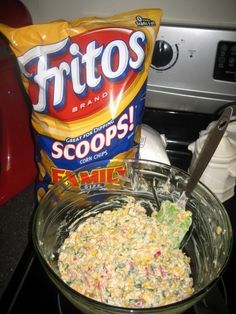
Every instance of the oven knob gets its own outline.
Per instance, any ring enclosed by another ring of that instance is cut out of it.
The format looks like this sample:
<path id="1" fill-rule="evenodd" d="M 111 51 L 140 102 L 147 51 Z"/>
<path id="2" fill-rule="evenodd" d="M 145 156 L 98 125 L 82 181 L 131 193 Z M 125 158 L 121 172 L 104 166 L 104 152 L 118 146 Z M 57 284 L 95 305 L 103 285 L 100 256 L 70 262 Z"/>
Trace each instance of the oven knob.
<path id="1" fill-rule="evenodd" d="M 151 66 L 157 70 L 163 71 L 168 69 L 173 66 L 176 62 L 178 57 L 178 46 L 176 45 L 172 46 L 167 42 L 163 40 L 157 40 L 155 44 L 152 59 Z"/>

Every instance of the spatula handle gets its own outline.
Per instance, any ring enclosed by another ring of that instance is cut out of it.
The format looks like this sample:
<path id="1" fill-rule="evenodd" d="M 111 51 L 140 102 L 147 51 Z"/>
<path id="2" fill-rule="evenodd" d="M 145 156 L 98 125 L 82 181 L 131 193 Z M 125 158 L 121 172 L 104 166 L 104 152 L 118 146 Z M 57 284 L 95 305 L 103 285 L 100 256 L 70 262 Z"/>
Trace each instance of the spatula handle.
<path id="1" fill-rule="evenodd" d="M 227 107 L 223 112 L 213 128 L 208 135 L 206 140 L 194 165 L 193 166 L 193 170 L 191 171 L 189 180 L 186 186 L 185 191 L 186 195 L 189 196 L 195 187 L 205 169 L 210 161 L 226 130 L 232 114 L 234 109 L 231 107 Z"/>

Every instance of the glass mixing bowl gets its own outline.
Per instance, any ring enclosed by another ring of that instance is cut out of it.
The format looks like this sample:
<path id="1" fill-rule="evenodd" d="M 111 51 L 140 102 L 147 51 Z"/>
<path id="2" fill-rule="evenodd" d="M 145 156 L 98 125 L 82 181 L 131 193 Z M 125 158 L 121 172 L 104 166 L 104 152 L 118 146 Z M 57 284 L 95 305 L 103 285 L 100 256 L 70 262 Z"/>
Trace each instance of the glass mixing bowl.
<path id="1" fill-rule="evenodd" d="M 58 250 L 71 230 L 75 229 L 84 219 L 94 214 L 119 207 L 125 197 L 132 196 L 137 199 L 145 200 L 155 208 L 156 204 L 152 189 L 153 183 L 159 201 L 168 200 L 175 201 L 179 199 L 189 177 L 187 173 L 175 167 L 151 161 L 131 160 L 113 160 L 107 168 L 102 168 L 93 172 L 87 171 L 82 167 L 60 182 L 54 185 L 41 201 L 35 212 L 32 229 L 34 246 L 41 262 L 47 274 L 64 296 L 76 307 L 85 313 L 182 313 L 206 295 L 219 279 L 226 267 L 230 256 L 232 245 L 232 230 L 229 218 L 225 209 L 221 203 L 207 187 L 201 183 L 197 185 L 187 202 L 186 208 L 192 212 L 192 226 L 183 241 L 182 248 L 191 259 L 191 265 L 194 287 L 194 293 L 189 297 L 181 301 L 168 305 L 152 308 L 123 308 L 102 303 L 89 298 L 75 291 L 61 280 L 58 267 Z M 96 164 L 91 163 L 91 169 L 97 168 Z"/>

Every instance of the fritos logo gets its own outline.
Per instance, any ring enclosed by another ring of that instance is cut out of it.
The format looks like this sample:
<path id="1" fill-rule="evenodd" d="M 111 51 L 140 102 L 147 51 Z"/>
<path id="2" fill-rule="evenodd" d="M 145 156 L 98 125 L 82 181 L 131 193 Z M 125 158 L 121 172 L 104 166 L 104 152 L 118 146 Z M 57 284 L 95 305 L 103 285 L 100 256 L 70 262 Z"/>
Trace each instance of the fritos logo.
<path id="1" fill-rule="evenodd" d="M 72 121 L 87 117 L 101 110 L 106 106 L 116 106 L 120 101 L 120 94 L 127 90 L 142 69 L 145 57 L 146 47 L 146 38 L 145 33 L 139 30 L 135 31 L 123 28 L 105 28 L 86 32 L 82 34 L 72 37 L 68 37 L 62 41 L 53 44 L 42 46 L 37 46 L 28 51 L 20 57 L 18 57 L 18 61 L 24 74 L 29 80 L 29 84 L 28 91 L 33 103 L 33 108 L 36 112 L 45 113 L 64 121 Z"/>

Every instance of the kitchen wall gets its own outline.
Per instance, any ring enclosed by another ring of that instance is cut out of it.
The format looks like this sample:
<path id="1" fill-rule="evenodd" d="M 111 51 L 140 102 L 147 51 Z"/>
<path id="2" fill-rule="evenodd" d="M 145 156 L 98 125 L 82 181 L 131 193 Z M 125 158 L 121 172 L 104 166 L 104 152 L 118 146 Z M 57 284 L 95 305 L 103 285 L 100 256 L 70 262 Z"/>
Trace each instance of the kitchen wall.
<path id="1" fill-rule="evenodd" d="M 104 16 L 131 9 L 150 7 L 161 7 L 164 12 L 162 22 L 169 23 L 187 24 L 216 26 L 217 27 L 232 27 L 236 28 L 236 20 L 235 16 L 236 8 L 236 0 L 175 0 L 177 1 L 169 0 L 92 0 L 21 0 L 27 7 L 31 13 L 34 23 L 50 22 L 49 21 L 61 18 L 70 20 L 78 17 L 92 15 L 97 15 Z"/>

